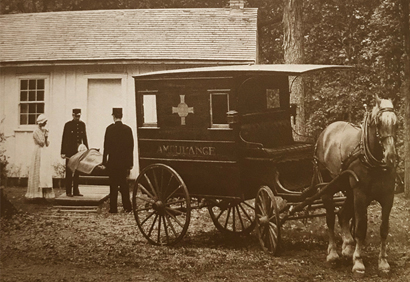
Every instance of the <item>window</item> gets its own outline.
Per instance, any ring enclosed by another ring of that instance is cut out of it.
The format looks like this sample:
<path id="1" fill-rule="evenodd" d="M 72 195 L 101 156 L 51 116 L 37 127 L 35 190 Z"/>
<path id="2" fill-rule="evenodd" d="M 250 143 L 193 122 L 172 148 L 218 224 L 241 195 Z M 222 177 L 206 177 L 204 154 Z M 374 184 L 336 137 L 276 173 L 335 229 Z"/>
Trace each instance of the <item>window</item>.
<path id="1" fill-rule="evenodd" d="M 270 109 L 276 108 L 280 108 L 280 90 L 278 89 L 266 89 L 267 108 Z"/>
<path id="2" fill-rule="evenodd" d="M 228 93 L 221 92 L 217 91 L 219 92 L 211 92 L 210 95 L 211 127 L 216 128 L 228 128 L 229 126 L 227 120 L 227 113 L 229 110 L 229 97 Z"/>
<path id="3" fill-rule="evenodd" d="M 45 79 L 21 79 L 20 82 L 20 125 L 29 125 L 36 124 L 36 119 L 40 114 L 44 113 L 45 101 Z"/>
<path id="4" fill-rule="evenodd" d="M 148 127 L 156 127 L 157 125 L 157 112 L 156 95 L 154 94 L 144 94 L 142 95 L 143 115 L 143 126 Z"/>

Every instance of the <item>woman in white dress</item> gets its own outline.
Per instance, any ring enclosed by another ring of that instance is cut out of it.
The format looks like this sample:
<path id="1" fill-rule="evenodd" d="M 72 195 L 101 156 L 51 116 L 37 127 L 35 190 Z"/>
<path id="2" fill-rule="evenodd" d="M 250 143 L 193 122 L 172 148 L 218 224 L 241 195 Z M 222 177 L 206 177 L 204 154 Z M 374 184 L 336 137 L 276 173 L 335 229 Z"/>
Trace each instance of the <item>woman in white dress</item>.
<path id="1" fill-rule="evenodd" d="M 50 158 L 49 149 L 48 147 L 50 143 L 48 139 L 48 131 L 45 127 L 47 120 L 46 116 L 44 114 L 40 114 L 37 119 L 38 128 L 33 132 L 33 137 L 35 145 L 28 177 L 28 187 L 27 192 L 25 196 L 28 199 L 37 199 L 41 198 L 50 199 L 55 198 L 55 195 L 52 184 L 52 168 Z"/>

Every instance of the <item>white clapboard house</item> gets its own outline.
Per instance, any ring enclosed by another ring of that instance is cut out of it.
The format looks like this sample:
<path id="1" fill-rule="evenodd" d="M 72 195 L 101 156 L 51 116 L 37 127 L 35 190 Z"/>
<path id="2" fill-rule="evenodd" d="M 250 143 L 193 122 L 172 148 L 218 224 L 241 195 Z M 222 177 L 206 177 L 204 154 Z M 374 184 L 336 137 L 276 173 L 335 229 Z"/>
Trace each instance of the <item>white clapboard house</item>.
<path id="1" fill-rule="evenodd" d="M 241 1 L 232 0 L 230 6 L 225 8 L 181 9 L 151 9 L 105 10 L 0 15 L 0 131 L 7 137 L 7 141 L 0 145 L 5 149 L 8 160 L 7 170 L 9 177 L 27 177 L 33 146 L 32 132 L 36 127 L 36 117 L 41 113 L 45 113 L 49 120 L 50 138 L 53 163 L 55 167 L 54 177 L 61 177 L 59 170 L 64 162 L 60 157 L 60 150 L 63 126 L 71 117 L 73 107 L 82 109 L 82 119 L 86 124 L 90 148 L 102 148 L 105 129 L 112 122 L 111 109 L 115 107 L 124 107 L 123 122 L 131 126 L 135 135 L 136 117 L 134 85 L 133 76 L 141 73 L 179 68 L 220 65 L 247 64 L 257 63 L 258 54 L 257 21 L 257 8 L 244 8 Z M 133 177 L 138 174 L 138 151 L 136 143 Z"/>

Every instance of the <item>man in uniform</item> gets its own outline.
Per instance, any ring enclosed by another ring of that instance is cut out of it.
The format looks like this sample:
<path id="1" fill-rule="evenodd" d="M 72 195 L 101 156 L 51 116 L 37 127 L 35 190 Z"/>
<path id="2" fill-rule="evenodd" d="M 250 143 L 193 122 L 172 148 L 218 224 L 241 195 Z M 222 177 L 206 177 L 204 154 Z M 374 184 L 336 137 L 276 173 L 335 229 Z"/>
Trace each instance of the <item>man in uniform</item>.
<path id="1" fill-rule="evenodd" d="M 72 114 L 73 120 L 67 122 L 64 127 L 62 139 L 61 152 L 61 157 L 66 160 L 66 176 L 65 180 L 66 190 L 66 195 L 70 197 L 75 196 L 82 196 L 79 191 L 78 184 L 78 179 L 79 175 L 78 172 L 75 172 L 74 177 L 68 165 L 69 158 L 78 152 L 78 148 L 80 144 L 84 144 L 88 149 L 88 145 L 86 131 L 86 127 L 84 122 L 80 121 L 81 113 L 81 109 L 75 108 L 77 109 L 73 109 Z"/>
<path id="2" fill-rule="evenodd" d="M 106 129 L 104 140 L 103 165 L 107 168 L 110 184 L 110 213 L 118 213 L 117 206 L 118 188 L 119 186 L 122 198 L 123 207 L 126 212 L 131 212 L 131 206 L 129 190 L 126 179 L 133 166 L 133 158 L 134 140 L 132 131 L 130 127 L 122 123 L 122 108 L 113 108 L 113 117 L 114 123 L 108 126 Z"/>

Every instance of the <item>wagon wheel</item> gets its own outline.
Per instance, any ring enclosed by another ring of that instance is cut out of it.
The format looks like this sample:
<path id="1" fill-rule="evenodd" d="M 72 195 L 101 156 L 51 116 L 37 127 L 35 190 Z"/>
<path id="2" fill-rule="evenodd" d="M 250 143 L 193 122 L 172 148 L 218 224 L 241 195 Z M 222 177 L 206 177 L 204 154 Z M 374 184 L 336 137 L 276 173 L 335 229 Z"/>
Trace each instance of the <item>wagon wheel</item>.
<path id="1" fill-rule="evenodd" d="M 136 181 L 133 190 L 133 196 L 132 200 L 135 219 L 140 230 L 144 237 L 151 243 L 157 245 L 173 245 L 180 241 L 186 233 L 190 220 L 191 209 L 189 193 L 184 182 L 175 170 L 168 166 L 163 164 L 152 164 L 143 169 Z"/>
<path id="2" fill-rule="evenodd" d="M 275 255 L 277 251 L 279 245 L 280 239 L 280 221 L 279 212 L 275 197 L 273 193 L 270 188 L 266 186 L 262 186 L 258 191 L 255 201 L 256 219 L 257 227 L 256 227 L 258 239 L 259 239 L 262 249 L 266 252 Z"/>
<path id="3" fill-rule="evenodd" d="M 209 212 L 212 219 L 216 227 L 219 231 L 232 234 L 247 235 L 254 229 L 255 225 L 255 212 L 254 199 L 250 200 L 244 201 L 221 200 L 217 200 L 215 205 L 208 207 Z"/>

